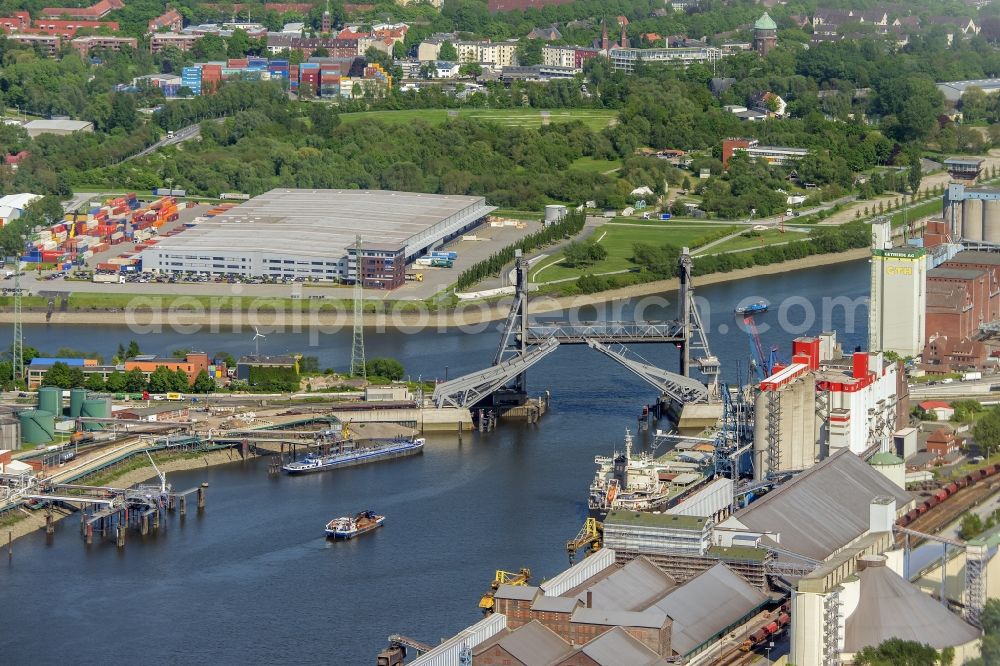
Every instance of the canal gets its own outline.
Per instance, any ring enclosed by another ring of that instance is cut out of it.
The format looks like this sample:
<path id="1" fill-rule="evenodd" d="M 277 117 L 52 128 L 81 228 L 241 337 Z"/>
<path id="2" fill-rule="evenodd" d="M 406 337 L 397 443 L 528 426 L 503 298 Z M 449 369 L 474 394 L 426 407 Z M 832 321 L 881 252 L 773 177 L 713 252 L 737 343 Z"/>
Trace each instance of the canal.
<path id="1" fill-rule="evenodd" d="M 652 389 L 606 358 L 582 346 L 567 346 L 550 355 L 528 374 L 531 392 L 552 391 L 551 410 L 537 426 L 506 424 L 486 435 L 432 436 L 420 456 L 300 478 L 268 478 L 264 460 L 169 475 L 176 489 L 209 482 L 206 512 L 170 518 L 164 531 L 144 539 L 132 531 L 122 552 L 109 541 L 86 548 L 72 519 L 60 523 L 52 539 L 39 532 L 16 542 L 12 561 L 1 566 L 0 651 L 7 663 L 236 663 L 305 663 L 370 664 L 390 633 L 402 633 L 433 644 L 479 618 L 478 600 L 497 569 L 532 568 L 535 583 L 566 567 L 565 543 L 583 524 L 594 455 L 610 453 L 654 396 Z M 747 335 L 737 327 L 731 310 L 741 299 L 767 298 L 773 310 L 759 318 L 765 350 L 774 344 L 787 360 L 791 338 L 835 328 L 846 352 L 866 340 L 867 308 L 841 305 L 861 302 L 867 293 L 868 263 L 857 262 L 708 286 L 697 291 L 707 306 L 710 343 L 722 362 L 724 379 L 734 381 L 737 361 L 745 372 L 750 349 Z M 498 341 L 491 330 L 475 335 L 447 332 L 367 334 L 366 355 L 398 357 L 413 378 L 455 376 L 487 365 Z M 136 338 L 144 352 L 166 354 L 177 348 L 252 353 L 252 331 L 185 335 L 167 332 L 135 336 L 125 327 L 25 327 L 25 343 L 50 353 L 63 346 L 113 355 L 118 344 Z M 319 357 L 321 365 L 345 369 L 350 363 L 351 335 L 348 331 L 322 337 L 318 347 L 308 347 L 308 333 L 268 334 L 260 353 L 298 351 Z M 369 508 L 387 515 L 385 528 L 349 543 L 326 543 L 321 528 L 329 518 Z M 649 362 L 676 369 L 676 352 L 671 345 L 650 345 L 636 349 Z M 656 304 L 645 309 L 645 319 L 673 316 L 675 304 L 660 310 Z"/>

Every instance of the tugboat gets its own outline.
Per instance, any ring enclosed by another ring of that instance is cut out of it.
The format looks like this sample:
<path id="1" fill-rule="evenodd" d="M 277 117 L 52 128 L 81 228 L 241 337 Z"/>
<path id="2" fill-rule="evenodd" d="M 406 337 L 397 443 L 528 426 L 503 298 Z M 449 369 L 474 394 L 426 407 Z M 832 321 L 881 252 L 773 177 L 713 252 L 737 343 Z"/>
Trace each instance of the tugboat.
<path id="1" fill-rule="evenodd" d="M 386 516 L 376 514 L 372 509 L 358 513 L 354 517 L 346 516 L 336 518 L 327 523 L 325 533 L 328 538 L 349 540 L 356 536 L 372 531 L 383 525 Z"/>
<path id="2" fill-rule="evenodd" d="M 761 314 L 768 311 L 768 304 L 764 301 L 759 301 L 740 308 L 740 307 L 735 309 L 735 313 L 747 316 Z"/>

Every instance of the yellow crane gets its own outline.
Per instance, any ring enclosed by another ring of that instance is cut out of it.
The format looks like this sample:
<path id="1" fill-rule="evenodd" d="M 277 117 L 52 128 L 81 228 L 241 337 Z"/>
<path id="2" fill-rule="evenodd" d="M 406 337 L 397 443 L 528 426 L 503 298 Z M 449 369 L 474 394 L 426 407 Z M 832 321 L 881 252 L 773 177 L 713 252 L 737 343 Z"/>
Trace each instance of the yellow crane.
<path id="1" fill-rule="evenodd" d="M 496 570 L 494 579 L 490 585 L 490 590 L 483 595 L 479 603 L 479 606 L 485 614 L 492 613 L 494 608 L 494 597 L 501 584 L 520 586 L 526 586 L 531 577 L 531 571 L 527 568 L 522 568 L 517 572 L 510 572 L 502 570 Z"/>
<path id="2" fill-rule="evenodd" d="M 592 517 L 588 517 L 581 529 L 575 538 L 568 541 L 566 546 L 571 566 L 574 562 L 577 552 L 582 550 L 589 554 L 600 549 L 602 545 L 603 535 L 603 524 Z"/>

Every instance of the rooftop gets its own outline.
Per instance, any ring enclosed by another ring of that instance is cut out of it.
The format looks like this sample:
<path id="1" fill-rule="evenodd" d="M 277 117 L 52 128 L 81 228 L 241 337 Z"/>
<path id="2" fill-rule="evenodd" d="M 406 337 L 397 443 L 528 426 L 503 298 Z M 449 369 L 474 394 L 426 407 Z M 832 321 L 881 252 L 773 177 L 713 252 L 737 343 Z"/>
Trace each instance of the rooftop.
<path id="1" fill-rule="evenodd" d="M 372 190 L 333 190 L 273 189 L 206 221 L 180 235 L 161 239 L 154 251 L 182 251 L 196 252 L 217 249 L 282 253 L 292 255 L 342 257 L 359 234 L 366 243 L 386 244 L 403 247 L 429 229 L 443 222 L 474 221 L 495 209 L 486 205 L 483 197 Z"/>
<path id="2" fill-rule="evenodd" d="M 868 531 L 870 526 L 870 503 L 875 497 L 886 496 L 896 499 L 897 508 L 909 505 L 912 497 L 849 450 L 844 450 L 824 460 L 736 514 L 722 525 L 734 520 L 751 531 L 762 533 L 777 533 L 781 548 L 817 560 L 824 560 Z M 823 525 L 823 529 L 816 529 L 816 525 Z"/>
<path id="3" fill-rule="evenodd" d="M 93 127 L 92 123 L 88 121 L 70 120 L 52 120 L 41 119 L 30 121 L 24 124 L 24 128 L 29 131 L 51 130 L 64 131 L 78 131 Z"/>
<path id="4" fill-rule="evenodd" d="M 610 511 L 604 524 L 640 525 L 646 527 L 651 527 L 694 530 L 702 531 L 709 518 L 674 514 L 658 514 L 647 512 L 617 511 Z"/>
<path id="5" fill-rule="evenodd" d="M 927 279 L 974 280 L 984 275 L 984 271 L 977 269 L 938 268 L 934 268 L 927 272 Z"/>
<path id="6" fill-rule="evenodd" d="M 776 30 L 778 25 L 774 22 L 766 11 L 754 24 L 753 28 L 756 30 Z"/>
<path id="7" fill-rule="evenodd" d="M 945 263 L 956 264 L 979 264 L 1000 266 L 1000 253 L 981 251 L 965 250 L 957 254 Z"/>

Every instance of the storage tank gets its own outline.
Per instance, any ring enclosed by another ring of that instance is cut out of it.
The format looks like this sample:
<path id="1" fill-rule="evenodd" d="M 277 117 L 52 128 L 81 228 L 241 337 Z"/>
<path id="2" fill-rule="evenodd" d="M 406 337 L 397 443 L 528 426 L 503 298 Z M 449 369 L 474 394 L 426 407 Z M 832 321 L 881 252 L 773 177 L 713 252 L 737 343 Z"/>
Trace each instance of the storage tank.
<path id="1" fill-rule="evenodd" d="M 563 219 L 567 214 L 567 208 L 563 205 L 545 205 L 545 216 L 544 220 L 546 225 L 550 225 Z"/>
<path id="2" fill-rule="evenodd" d="M 80 388 L 75 388 L 70 391 L 70 399 L 69 416 L 72 418 L 76 418 L 81 415 L 83 404 L 86 399 L 88 394 L 86 389 Z"/>
<path id="3" fill-rule="evenodd" d="M 54 424 L 54 415 L 50 412 L 39 410 L 27 410 L 19 414 L 22 441 L 27 444 L 44 444 L 52 441 L 55 429 Z"/>
<path id="4" fill-rule="evenodd" d="M 984 228 L 982 240 L 992 243 L 1000 243 L 1000 201 L 986 201 L 983 211 Z"/>
<path id="5" fill-rule="evenodd" d="M 970 199 L 965 201 L 963 205 L 962 222 L 962 232 L 961 237 L 970 240 L 983 240 L 983 204 L 982 200 Z"/>
<path id="6" fill-rule="evenodd" d="M 21 433 L 20 422 L 18 418 L 8 416 L 0 417 L 0 450 L 19 450 L 21 443 Z"/>
<path id="7" fill-rule="evenodd" d="M 902 489 L 905 489 L 905 477 L 906 473 L 903 459 L 891 453 L 885 452 L 881 452 L 874 455 L 871 459 L 870 463 L 874 469 L 880 473 Z"/>
<path id="8" fill-rule="evenodd" d="M 50 386 L 44 386 L 38 389 L 38 409 L 53 415 L 58 414 L 62 415 L 62 389 Z"/>
<path id="9" fill-rule="evenodd" d="M 111 418 L 111 406 L 110 399 L 106 398 L 92 399 L 89 398 L 84 401 L 82 407 L 81 416 L 91 418 L 107 418 L 110 422 Z M 83 425 L 83 429 L 87 431 L 102 430 L 105 426 L 105 424 L 89 422 Z"/>
<path id="10" fill-rule="evenodd" d="M 957 215 L 955 225 L 960 225 L 961 221 L 960 215 L 961 209 L 960 204 L 955 204 L 945 199 L 942 215 L 947 225 L 948 230 L 954 232 L 952 217 L 952 211 L 954 210 Z"/>

